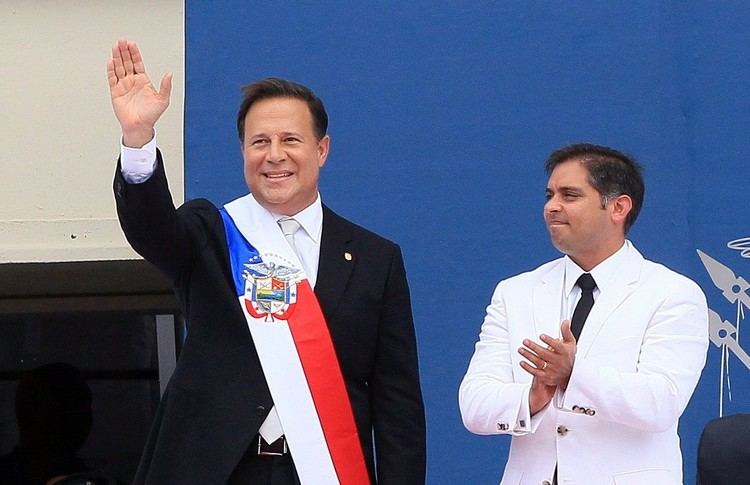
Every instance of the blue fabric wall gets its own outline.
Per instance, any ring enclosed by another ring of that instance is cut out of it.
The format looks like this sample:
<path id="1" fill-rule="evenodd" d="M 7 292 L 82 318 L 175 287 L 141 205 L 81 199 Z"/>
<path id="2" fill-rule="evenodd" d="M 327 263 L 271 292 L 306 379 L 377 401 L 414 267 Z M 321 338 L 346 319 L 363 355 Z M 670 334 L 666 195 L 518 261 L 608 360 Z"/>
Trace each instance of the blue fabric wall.
<path id="1" fill-rule="evenodd" d="M 186 53 L 185 181 L 187 198 L 207 197 L 220 204 L 245 192 L 235 120 L 241 85 L 271 75 L 290 78 L 311 86 L 325 102 L 331 119 L 332 152 L 321 179 L 323 200 L 341 214 L 402 244 L 412 291 L 428 420 L 430 484 L 497 484 L 507 456 L 508 438 L 471 436 L 460 423 L 456 394 L 492 291 L 499 280 L 556 257 L 541 218 L 546 179 L 541 168 L 547 153 L 562 145 L 583 140 L 610 145 L 634 155 L 646 166 L 647 202 L 630 237 L 645 255 L 697 280 L 708 296 L 710 306 L 731 323 L 741 319 L 736 309 L 712 283 L 695 251 L 699 248 L 749 280 L 750 263 L 726 242 L 750 235 L 744 196 L 747 192 L 750 114 L 747 88 L 750 4 L 739 0 L 710 4 L 698 1 L 566 2 L 288 2 L 186 1 Z M 696 393 L 680 424 L 687 483 L 694 483 L 697 439 L 704 424 L 719 413 L 720 350 L 711 344 L 708 363 Z M 733 398 L 724 397 L 724 413 L 748 411 L 749 369 L 732 355 L 729 365 Z"/>

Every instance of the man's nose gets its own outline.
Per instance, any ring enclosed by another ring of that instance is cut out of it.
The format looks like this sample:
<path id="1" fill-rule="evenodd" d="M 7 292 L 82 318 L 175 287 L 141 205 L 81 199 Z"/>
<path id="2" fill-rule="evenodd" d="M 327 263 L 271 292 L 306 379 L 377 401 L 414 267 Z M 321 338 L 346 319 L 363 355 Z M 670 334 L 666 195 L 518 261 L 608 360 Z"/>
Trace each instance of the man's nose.
<path id="1" fill-rule="evenodd" d="M 547 213 L 552 213 L 557 212 L 561 210 L 561 206 L 560 203 L 553 198 L 549 198 L 551 199 L 548 199 L 544 206 L 544 212 Z"/>
<path id="2" fill-rule="evenodd" d="M 285 157 L 285 153 L 281 144 L 280 140 L 271 140 L 269 147 L 268 156 L 268 160 L 272 162 L 276 162 L 283 161 Z"/>

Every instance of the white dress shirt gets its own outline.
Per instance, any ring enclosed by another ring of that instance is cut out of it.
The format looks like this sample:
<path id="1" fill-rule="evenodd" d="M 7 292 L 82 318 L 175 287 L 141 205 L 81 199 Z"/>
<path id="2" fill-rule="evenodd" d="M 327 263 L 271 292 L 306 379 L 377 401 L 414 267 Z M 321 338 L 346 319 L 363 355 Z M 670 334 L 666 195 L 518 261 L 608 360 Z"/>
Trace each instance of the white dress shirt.
<path id="1" fill-rule="evenodd" d="M 582 291 L 576 284 L 577 280 L 585 271 L 566 255 L 564 258 L 565 262 L 565 269 L 560 321 L 567 319 L 571 319 L 575 308 L 581 296 Z M 612 280 L 616 275 L 618 269 L 621 263 L 626 257 L 627 247 L 630 243 L 626 240 L 624 244 L 614 253 L 596 266 L 589 272 L 595 280 L 596 287 L 593 291 L 594 302 L 601 293 L 611 286 Z"/>

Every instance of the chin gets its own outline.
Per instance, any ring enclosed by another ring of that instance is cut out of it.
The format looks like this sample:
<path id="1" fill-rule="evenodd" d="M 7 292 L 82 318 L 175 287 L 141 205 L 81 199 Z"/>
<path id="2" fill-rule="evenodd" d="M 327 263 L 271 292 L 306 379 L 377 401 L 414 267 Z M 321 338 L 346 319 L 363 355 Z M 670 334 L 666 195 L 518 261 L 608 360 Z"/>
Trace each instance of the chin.
<path id="1" fill-rule="evenodd" d="M 566 244 L 564 244 L 564 242 L 556 240 L 555 238 L 551 238 L 551 242 L 554 247 L 559 251 L 562 253 L 568 254 L 568 248 Z"/>

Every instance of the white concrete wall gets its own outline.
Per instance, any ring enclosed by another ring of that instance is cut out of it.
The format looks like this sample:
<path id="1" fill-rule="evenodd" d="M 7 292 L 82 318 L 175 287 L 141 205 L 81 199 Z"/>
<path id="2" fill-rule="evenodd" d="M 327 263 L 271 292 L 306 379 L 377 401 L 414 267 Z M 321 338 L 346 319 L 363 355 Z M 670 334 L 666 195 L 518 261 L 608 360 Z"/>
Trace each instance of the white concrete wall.
<path id="1" fill-rule="evenodd" d="M 156 86 L 166 71 L 175 72 L 171 106 L 158 125 L 159 145 L 169 156 L 167 170 L 175 202 L 183 201 L 183 145 L 182 140 L 184 81 L 184 8 L 182 0 L 135 1 L 0 0 L 0 163 L 0 263 L 128 259 L 137 257 L 125 240 L 118 225 L 111 186 L 119 147 L 119 127 L 112 112 L 105 72 L 105 63 L 117 38 L 126 37 L 139 43 L 152 81 Z"/>

